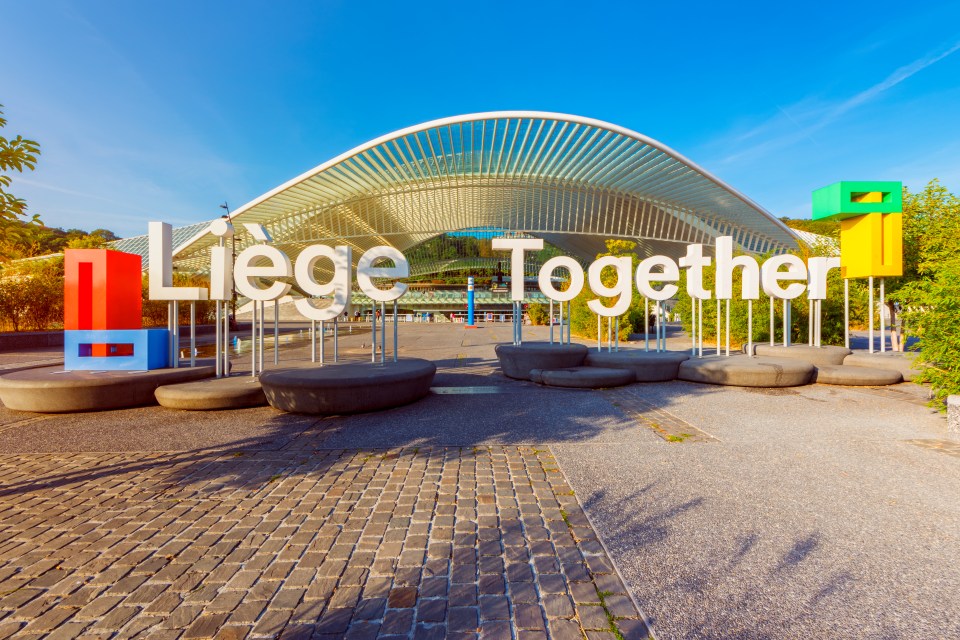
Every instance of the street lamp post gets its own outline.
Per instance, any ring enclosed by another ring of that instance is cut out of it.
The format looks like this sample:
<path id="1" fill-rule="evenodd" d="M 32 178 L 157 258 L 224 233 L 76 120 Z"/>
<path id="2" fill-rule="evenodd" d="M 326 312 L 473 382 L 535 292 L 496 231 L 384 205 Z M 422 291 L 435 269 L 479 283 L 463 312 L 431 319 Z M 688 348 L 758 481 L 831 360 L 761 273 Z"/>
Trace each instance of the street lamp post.
<path id="1" fill-rule="evenodd" d="M 232 317 L 235 323 L 236 321 L 236 284 L 234 280 L 232 283 L 232 297 L 231 299 Z M 236 253 L 236 233 L 232 237 L 232 264 L 235 265 Z M 230 220 L 230 210 L 227 202 L 226 201 L 219 207 L 227 211 L 226 215 L 220 217 Z"/>

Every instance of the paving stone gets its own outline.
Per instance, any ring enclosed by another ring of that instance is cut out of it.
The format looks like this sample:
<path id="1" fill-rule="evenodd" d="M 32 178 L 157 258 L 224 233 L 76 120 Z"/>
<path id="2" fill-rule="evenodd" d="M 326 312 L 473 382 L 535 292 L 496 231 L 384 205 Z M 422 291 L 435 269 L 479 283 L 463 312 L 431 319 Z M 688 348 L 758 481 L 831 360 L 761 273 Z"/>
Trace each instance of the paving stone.
<path id="1" fill-rule="evenodd" d="M 484 596 L 479 599 L 480 613 L 481 617 L 484 621 L 491 620 L 510 620 L 510 599 L 506 596 L 499 596 L 493 595 L 491 596 Z"/>
<path id="2" fill-rule="evenodd" d="M 634 619 L 632 620 L 617 620 L 615 623 L 624 640 L 648 640 L 650 636 L 650 632 L 645 622 L 641 620 Z"/>
<path id="3" fill-rule="evenodd" d="M 375 640 L 378 636 L 380 629 L 380 624 L 376 622 L 362 622 L 353 622 L 348 629 L 345 638 L 348 640 Z"/>
<path id="4" fill-rule="evenodd" d="M 331 608 L 324 612 L 324 613 L 317 622 L 316 629 L 316 633 L 343 633 L 348 627 L 353 615 L 353 610 L 348 608 Z"/>
<path id="5" fill-rule="evenodd" d="M 418 595 L 418 590 L 414 587 L 400 587 L 390 591 L 388 598 L 388 606 L 393 609 L 401 609 L 414 607 L 416 603 Z"/>
<path id="6" fill-rule="evenodd" d="M 251 628 L 247 626 L 235 625 L 237 626 L 225 626 L 220 629 L 214 637 L 215 640 L 244 640 L 250 632 Z"/>
<path id="7" fill-rule="evenodd" d="M 447 621 L 448 629 L 452 631 L 478 631 L 480 623 L 480 612 L 477 607 L 452 607 L 448 610 Z"/>
<path id="8" fill-rule="evenodd" d="M 609 621 L 603 607 L 599 606 L 577 606 L 576 609 L 577 614 L 584 629 L 593 629 L 595 630 L 608 629 L 610 625 Z"/>
<path id="9" fill-rule="evenodd" d="M 534 603 L 539 601 L 539 594 L 533 583 L 511 583 L 509 588 L 511 600 L 515 603 Z"/>
<path id="10" fill-rule="evenodd" d="M 479 636 L 481 640 L 511 640 L 513 636 L 511 624 L 506 621 L 486 621 L 482 623 Z"/>
<path id="11" fill-rule="evenodd" d="M 586 632 L 588 640 L 616 640 L 616 634 L 611 631 L 601 630 L 591 630 Z"/>
<path id="12" fill-rule="evenodd" d="M 548 450 L 502 446 L 406 449 L 387 452 L 327 451 L 308 447 L 281 454 L 252 448 L 242 456 L 165 454 L 0 455 L 0 479 L 15 483 L 64 473 L 86 474 L 87 480 L 50 490 L 42 485 L 25 495 L 0 495 L 0 514 L 6 528 L 0 542 L 0 582 L 14 591 L 0 600 L 0 631 L 31 637 L 27 622 L 46 635 L 130 636 L 143 632 L 159 637 L 208 638 L 438 637 L 459 638 L 583 637 L 583 631 L 610 631 L 603 608 L 582 606 L 597 603 L 597 588 L 611 593 L 607 601 L 624 635 L 644 633 L 643 623 Z M 140 471 L 91 475 L 92 469 L 126 466 Z"/>
<path id="13" fill-rule="evenodd" d="M 385 635 L 394 634 L 407 634 L 413 625 L 414 613 L 413 609 L 406 609 L 404 610 L 388 610 L 384 615 L 381 627 L 381 633 Z"/>
<path id="14" fill-rule="evenodd" d="M 492 595 L 503 594 L 505 591 L 505 583 L 503 575 L 481 575 L 479 583 L 479 592 L 483 595 Z"/>
<path id="15" fill-rule="evenodd" d="M 543 596 L 543 606 L 548 618 L 572 618 L 574 615 L 574 607 L 569 596 L 565 594 L 551 594 Z"/>
<path id="16" fill-rule="evenodd" d="M 228 614 L 206 614 L 200 616 L 186 631 L 183 636 L 185 639 L 198 638 L 210 638 L 214 637 L 219 629 L 227 619 Z"/>
<path id="17" fill-rule="evenodd" d="M 279 636 L 279 640 L 309 640 L 314 637 L 316 630 L 315 625 L 311 624 L 291 624 L 283 628 Z"/>
<path id="18" fill-rule="evenodd" d="M 570 592 L 576 604 L 586 604 L 599 603 L 600 599 L 595 585 L 592 583 L 575 583 L 570 585 Z"/>
<path id="19" fill-rule="evenodd" d="M 515 617 L 515 623 L 518 628 L 525 629 L 545 629 L 542 611 L 538 605 L 534 604 L 518 604 L 514 607 Z"/>

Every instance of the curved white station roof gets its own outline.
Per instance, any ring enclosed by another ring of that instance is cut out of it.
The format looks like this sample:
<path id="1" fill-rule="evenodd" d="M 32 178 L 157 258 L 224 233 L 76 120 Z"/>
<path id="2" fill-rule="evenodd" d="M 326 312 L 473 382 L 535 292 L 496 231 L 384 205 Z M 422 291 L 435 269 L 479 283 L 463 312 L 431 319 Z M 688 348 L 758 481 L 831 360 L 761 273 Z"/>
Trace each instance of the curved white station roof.
<path id="1" fill-rule="evenodd" d="M 274 243 L 293 257 L 304 247 L 315 243 L 352 245 L 355 259 L 367 248 L 387 244 L 404 251 L 442 233 L 474 228 L 497 229 L 540 237 L 582 260 L 592 260 L 609 237 L 635 240 L 641 255 L 663 254 L 677 256 L 692 242 L 711 244 L 716 236 L 731 235 L 745 251 L 764 252 L 796 248 L 796 236 L 780 221 L 744 195 L 662 143 L 617 125 L 579 116 L 529 111 L 502 111 L 444 118 L 404 129 L 365 143 L 292 179 L 234 211 L 230 216 L 236 228 L 238 251 L 254 241 L 240 223 L 259 223 L 269 231 Z M 181 269 L 205 270 L 209 247 L 216 241 L 200 224 L 175 233 L 175 261 Z M 137 238 L 118 242 L 115 248 L 143 253 Z"/>

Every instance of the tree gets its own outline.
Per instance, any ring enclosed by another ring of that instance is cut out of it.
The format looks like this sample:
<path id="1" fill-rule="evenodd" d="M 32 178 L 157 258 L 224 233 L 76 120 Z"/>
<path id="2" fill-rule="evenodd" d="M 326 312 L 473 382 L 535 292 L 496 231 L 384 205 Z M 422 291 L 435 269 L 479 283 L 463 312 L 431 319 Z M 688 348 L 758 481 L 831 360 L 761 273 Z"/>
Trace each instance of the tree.
<path id="1" fill-rule="evenodd" d="M 913 194 L 904 188 L 904 276 L 887 281 L 888 291 L 892 287 L 890 302 L 897 302 L 903 310 L 903 316 L 914 334 L 920 339 L 918 361 L 926 366 L 918 380 L 933 384 L 936 403 L 950 394 L 960 393 L 960 325 L 956 322 L 960 308 L 960 256 L 956 255 L 960 234 L 960 198 L 951 193 L 936 180 L 931 180 L 921 193 Z"/>
<path id="2" fill-rule="evenodd" d="M 779 219 L 790 228 L 809 232 L 835 239 L 839 239 L 840 226 L 839 222 L 834 220 L 793 219 L 786 217 L 782 217 Z"/>
<path id="3" fill-rule="evenodd" d="M 631 304 L 620 320 L 619 338 L 624 341 L 632 333 L 644 330 L 644 305 L 642 297 L 634 295 L 632 274 L 635 273 L 639 258 L 635 251 L 636 243 L 628 240 L 616 239 L 608 239 L 605 243 L 607 251 L 596 255 L 597 259 L 607 256 L 624 257 L 631 257 L 630 281 L 631 291 Z M 588 308 L 588 301 L 597 298 L 607 307 L 613 306 L 615 299 L 595 296 L 587 283 L 580 294 L 572 301 L 570 322 L 572 331 L 581 337 L 593 339 L 597 338 L 597 315 Z M 601 275 L 601 280 L 606 286 L 613 287 L 616 283 L 616 272 L 608 267 Z M 601 333 L 605 334 L 607 320 L 601 320 Z M 610 322 L 616 322 L 616 318 L 610 318 Z"/>
<path id="4" fill-rule="evenodd" d="M 960 198 L 950 193 L 937 179 L 932 179 L 921 192 L 915 194 L 903 187 L 903 276 L 885 278 L 886 304 L 891 320 L 891 342 L 893 350 L 902 352 L 905 348 L 905 333 L 904 320 L 910 321 L 909 314 L 903 316 L 897 311 L 915 307 L 926 298 L 927 284 L 936 279 L 938 271 L 956 254 L 957 240 L 960 236 Z"/>
<path id="5" fill-rule="evenodd" d="M 40 148 L 38 143 L 32 140 L 26 139 L 19 135 L 11 139 L 0 134 L 0 222 L 8 222 L 17 220 L 25 214 L 27 207 L 26 202 L 7 191 L 12 181 L 11 177 L 4 174 L 12 170 L 21 173 L 25 170 L 34 170 L 40 153 Z M 0 104 L 0 129 L 6 126 L 7 120 L 3 117 L 2 104 Z"/>

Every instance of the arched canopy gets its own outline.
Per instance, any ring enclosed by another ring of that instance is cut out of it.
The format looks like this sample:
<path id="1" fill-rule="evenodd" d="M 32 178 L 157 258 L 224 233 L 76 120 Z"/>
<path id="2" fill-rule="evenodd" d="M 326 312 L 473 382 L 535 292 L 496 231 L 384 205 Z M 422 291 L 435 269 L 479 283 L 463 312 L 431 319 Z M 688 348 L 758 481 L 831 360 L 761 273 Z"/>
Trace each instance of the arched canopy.
<path id="1" fill-rule="evenodd" d="M 438 234 L 472 228 L 498 228 L 539 237 L 582 260 L 592 260 L 609 237 L 635 240 L 641 255 L 664 254 L 677 257 L 688 243 L 711 244 L 719 235 L 730 235 L 741 248 L 755 253 L 796 248 L 796 238 L 786 226 L 750 199 L 660 142 L 619 126 L 583 117 L 543 112 L 509 111 L 466 115 L 437 120 L 388 134 L 355 148 L 275 188 L 233 212 L 238 250 L 255 241 L 239 223 L 259 223 L 268 230 L 276 244 L 293 258 L 306 246 L 317 243 L 352 245 L 356 257 L 371 246 L 390 245 L 404 252 Z M 176 245 L 174 260 L 183 270 L 205 270 L 214 238 L 201 228 Z M 135 238 L 117 243 L 117 249 L 133 250 Z"/>

